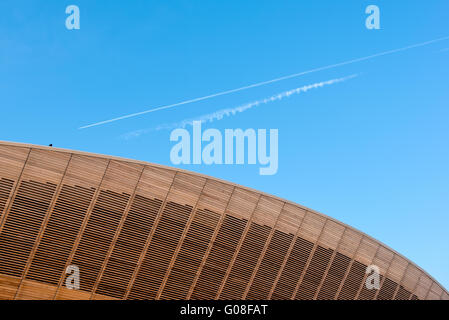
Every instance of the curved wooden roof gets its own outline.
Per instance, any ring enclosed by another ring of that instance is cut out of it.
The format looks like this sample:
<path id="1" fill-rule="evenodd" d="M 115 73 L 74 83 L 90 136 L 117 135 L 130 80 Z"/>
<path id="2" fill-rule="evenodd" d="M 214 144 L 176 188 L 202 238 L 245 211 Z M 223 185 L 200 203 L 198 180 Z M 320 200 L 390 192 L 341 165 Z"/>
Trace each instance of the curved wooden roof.
<path id="1" fill-rule="evenodd" d="M 26 144 L 0 142 L 0 299 L 281 299 L 449 299 L 449 293 L 429 275 L 413 263 L 385 245 L 361 232 L 330 217 L 286 200 L 248 188 L 203 175 L 174 168 L 121 158 Z M 64 285 L 67 265 L 78 265 L 81 273 L 81 290 L 68 290 Z M 381 276 L 380 290 L 368 290 L 364 284 L 368 265 L 378 265 Z"/>

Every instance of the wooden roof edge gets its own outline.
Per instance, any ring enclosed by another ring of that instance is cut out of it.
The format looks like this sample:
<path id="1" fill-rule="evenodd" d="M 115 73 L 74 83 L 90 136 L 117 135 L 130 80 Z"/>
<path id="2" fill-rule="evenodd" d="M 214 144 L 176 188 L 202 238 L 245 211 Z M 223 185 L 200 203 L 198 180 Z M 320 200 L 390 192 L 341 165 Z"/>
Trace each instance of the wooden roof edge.
<path id="1" fill-rule="evenodd" d="M 145 161 L 130 159 L 118 156 L 114 156 L 94 153 L 93 152 L 81 151 L 70 149 L 46 146 L 24 143 L 13 142 L 0 140 L 0 145 L 26 148 L 30 148 L 58 152 L 63 152 L 80 155 L 114 160 L 145 165 L 172 171 L 175 171 L 198 176 L 211 180 L 212 180 L 260 194 L 298 207 L 309 212 L 314 213 L 332 221 L 342 226 L 355 231 L 367 238 L 374 241 L 388 250 L 409 262 L 419 270 L 429 277 L 434 282 L 437 284 L 449 295 L 449 291 L 428 273 L 411 260 L 382 242 L 376 239 L 362 231 L 343 222 L 318 211 L 299 204 L 284 198 L 258 190 L 225 180 L 189 170 L 162 165 Z"/>

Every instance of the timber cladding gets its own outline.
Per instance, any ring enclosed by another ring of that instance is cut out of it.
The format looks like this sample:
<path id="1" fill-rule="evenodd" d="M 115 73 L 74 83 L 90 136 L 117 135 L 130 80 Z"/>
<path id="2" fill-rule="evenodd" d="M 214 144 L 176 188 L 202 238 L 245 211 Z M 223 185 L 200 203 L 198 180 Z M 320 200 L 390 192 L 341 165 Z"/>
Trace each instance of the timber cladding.
<path id="1" fill-rule="evenodd" d="M 0 142 L 0 299 L 330 299 L 376 299 L 380 300 L 435 299 L 449 299 L 448 292 L 424 271 L 388 247 L 366 235 L 325 215 L 284 200 L 240 186 L 198 174 L 142 162 L 46 147 Z M 70 290 L 65 287 L 66 267 L 74 264 L 80 268 L 80 290 Z M 380 269 L 380 289 L 368 290 L 365 285 L 367 266 L 375 264 Z"/>

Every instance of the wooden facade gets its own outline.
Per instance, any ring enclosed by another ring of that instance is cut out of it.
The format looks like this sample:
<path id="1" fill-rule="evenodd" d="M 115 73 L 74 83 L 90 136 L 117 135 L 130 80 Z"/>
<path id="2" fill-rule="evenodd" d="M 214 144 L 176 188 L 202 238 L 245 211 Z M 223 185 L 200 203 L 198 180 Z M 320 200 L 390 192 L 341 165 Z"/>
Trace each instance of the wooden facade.
<path id="1" fill-rule="evenodd" d="M 39 146 L 0 142 L 0 299 L 318 299 L 376 299 L 380 300 L 405 299 L 449 299 L 448 292 L 429 275 L 407 259 L 376 240 L 342 223 L 320 213 L 282 199 L 237 185 L 191 172 L 125 159 Z M 380 268 L 380 290 L 368 290 L 365 285 L 366 267 L 373 264 Z M 80 290 L 71 290 L 65 287 L 66 267 L 74 264 L 80 268 Z"/>

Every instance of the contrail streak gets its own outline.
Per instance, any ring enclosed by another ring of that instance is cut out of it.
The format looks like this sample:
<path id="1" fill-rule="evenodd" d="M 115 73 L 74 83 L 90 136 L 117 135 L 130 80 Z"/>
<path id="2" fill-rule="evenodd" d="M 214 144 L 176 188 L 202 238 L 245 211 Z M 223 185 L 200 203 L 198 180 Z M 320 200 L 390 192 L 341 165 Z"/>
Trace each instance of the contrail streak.
<path id="1" fill-rule="evenodd" d="M 83 129 L 96 126 L 102 125 L 113 122 L 154 112 L 200 101 L 236 92 L 269 84 L 320 71 L 326 70 L 367 60 L 411 49 L 428 45 L 437 42 L 449 39 L 449 36 L 444 37 L 415 44 L 404 47 L 383 52 L 334 64 L 321 67 L 285 76 L 266 81 L 261 82 L 213 94 L 180 102 L 168 105 L 158 107 L 140 112 L 130 114 L 111 119 L 98 122 L 80 127 L 79 129 Z"/>
<path id="2" fill-rule="evenodd" d="M 280 93 L 266 98 L 241 105 L 237 107 L 224 109 L 198 117 L 171 124 L 165 124 L 149 129 L 144 129 L 138 130 L 128 133 L 122 136 L 126 139 L 134 138 L 146 133 L 166 129 L 184 128 L 188 125 L 193 125 L 193 121 L 210 122 L 223 119 L 225 117 L 232 116 L 250 109 L 257 106 L 280 100 L 295 94 L 299 94 L 317 88 L 345 81 L 357 77 L 357 74 L 329 80 L 307 85 Z"/>

